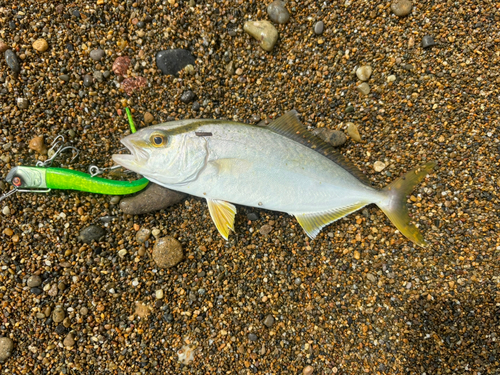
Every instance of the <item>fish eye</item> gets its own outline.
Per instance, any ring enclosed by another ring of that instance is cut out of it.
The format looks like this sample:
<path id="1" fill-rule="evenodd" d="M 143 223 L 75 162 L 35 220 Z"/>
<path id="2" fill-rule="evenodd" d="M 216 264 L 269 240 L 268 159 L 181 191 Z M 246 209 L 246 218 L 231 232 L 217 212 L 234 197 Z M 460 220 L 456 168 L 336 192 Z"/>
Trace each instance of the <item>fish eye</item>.
<path id="1" fill-rule="evenodd" d="M 22 185 L 22 181 L 20 177 L 17 176 L 12 179 L 12 184 L 17 187 L 20 187 Z"/>
<path id="2" fill-rule="evenodd" d="M 165 138 L 163 135 L 159 134 L 153 134 L 150 139 L 151 143 L 156 147 L 160 147 L 164 145 L 165 143 Z"/>

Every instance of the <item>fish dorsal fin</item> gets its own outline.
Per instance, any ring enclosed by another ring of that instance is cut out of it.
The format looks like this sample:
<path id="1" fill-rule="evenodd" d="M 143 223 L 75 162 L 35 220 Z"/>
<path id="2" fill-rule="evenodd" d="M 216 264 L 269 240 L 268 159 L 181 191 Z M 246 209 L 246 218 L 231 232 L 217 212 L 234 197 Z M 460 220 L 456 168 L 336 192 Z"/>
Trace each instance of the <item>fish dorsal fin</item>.
<path id="1" fill-rule="evenodd" d="M 314 239 L 323 227 L 353 212 L 358 210 L 368 204 L 370 202 L 361 202 L 348 206 L 340 207 L 327 211 L 315 213 L 294 214 L 297 220 L 308 236 L 312 239 Z"/>
<path id="2" fill-rule="evenodd" d="M 211 217 L 215 224 L 219 232 L 224 239 L 228 240 L 230 230 L 234 230 L 234 220 L 236 212 L 236 207 L 230 203 L 222 200 L 211 199 L 207 199 L 208 206 Z"/>
<path id="3" fill-rule="evenodd" d="M 297 112 L 293 110 L 286 113 L 269 124 L 267 128 L 278 134 L 282 135 L 314 150 L 326 157 L 347 171 L 363 183 L 371 186 L 371 183 L 368 179 L 355 165 L 329 144 L 317 137 L 307 130 L 297 117 Z"/>

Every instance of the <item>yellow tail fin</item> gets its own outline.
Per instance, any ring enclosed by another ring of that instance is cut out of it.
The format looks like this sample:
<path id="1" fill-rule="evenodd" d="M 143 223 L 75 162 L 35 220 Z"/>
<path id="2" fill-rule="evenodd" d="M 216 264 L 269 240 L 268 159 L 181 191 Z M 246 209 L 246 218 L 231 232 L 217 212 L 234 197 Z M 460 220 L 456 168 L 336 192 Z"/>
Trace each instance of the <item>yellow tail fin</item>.
<path id="1" fill-rule="evenodd" d="M 416 244 L 424 247 L 428 245 L 419 229 L 415 225 L 411 223 L 406 202 L 406 198 L 411 192 L 436 165 L 436 162 L 429 162 L 408 172 L 402 177 L 393 182 L 382 190 L 389 197 L 386 201 L 378 206 L 383 210 L 390 220 L 403 235 Z"/>

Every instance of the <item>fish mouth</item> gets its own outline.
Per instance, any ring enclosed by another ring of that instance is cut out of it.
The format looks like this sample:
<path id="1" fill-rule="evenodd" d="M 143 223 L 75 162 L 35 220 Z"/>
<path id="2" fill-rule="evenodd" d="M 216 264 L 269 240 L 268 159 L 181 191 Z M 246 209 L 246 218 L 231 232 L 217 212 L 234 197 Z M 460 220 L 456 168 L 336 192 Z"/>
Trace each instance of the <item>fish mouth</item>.
<path id="1" fill-rule="evenodd" d="M 149 158 L 149 153 L 135 141 L 125 138 L 120 141 L 127 149 L 131 153 L 127 154 L 113 154 L 112 158 L 114 162 L 126 168 L 137 172 L 137 168 L 143 167 L 147 162 Z"/>

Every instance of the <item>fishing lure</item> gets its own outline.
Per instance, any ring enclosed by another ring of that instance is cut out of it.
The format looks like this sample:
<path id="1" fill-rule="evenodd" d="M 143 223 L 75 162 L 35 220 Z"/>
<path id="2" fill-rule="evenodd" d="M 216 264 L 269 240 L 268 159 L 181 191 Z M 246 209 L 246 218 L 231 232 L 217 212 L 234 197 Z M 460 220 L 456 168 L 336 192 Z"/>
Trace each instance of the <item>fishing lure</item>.
<path id="1" fill-rule="evenodd" d="M 90 174 L 70 169 L 49 167 L 53 161 L 61 152 L 71 149 L 75 150 L 78 155 L 78 150 L 71 146 L 63 146 L 64 140 L 63 136 L 59 136 L 54 140 L 53 145 L 49 151 L 50 158 L 43 162 L 38 162 L 36 167 L 28 166 L 18 166 L 11 169 L 6 178 L 6 181 L 13 184 L 14 189 L 0 197 L 0 201 L 17 192 L 31 192 L 46 193 L 53 189 L 61 189 L 74 190 L 109 195 L 125 195 L 135 193 L 145 188 L 148 184 L 149 180 L 145 178 L 133 181 L 119 181 L 96 177 L 99 174 L 103 173 L 105 170 L 119 168 L 120 166 L 108 168 L 99 168 L 93 165 L 89 169 Z M 132 117 L 128 108 L 126 108 L 127 115 L 130 127 L 133 134 L 136 130 Z M 54 151 L 56 146 L 60 147 Z"/>

